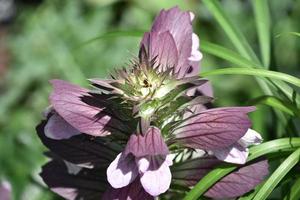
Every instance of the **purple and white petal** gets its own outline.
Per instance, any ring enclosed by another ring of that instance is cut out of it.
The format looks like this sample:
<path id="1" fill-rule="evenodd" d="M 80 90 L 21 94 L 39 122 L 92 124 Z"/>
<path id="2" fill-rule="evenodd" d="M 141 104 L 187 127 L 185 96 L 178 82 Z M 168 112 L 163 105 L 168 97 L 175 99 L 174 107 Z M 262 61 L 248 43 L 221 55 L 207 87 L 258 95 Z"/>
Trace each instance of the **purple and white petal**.
<path id="1" fill-rule="evenodd" d="M 54 114 L 49 118 L 44 130 L 46 136 L 52 139 L 59 140 L 64 139 L 68 139 L 75 135 L 77 135 L 81 134 L 78 130 L 73 127 L 68 123 L 61 117 L 57 114 Z"/>
<path id="2" fill-rule="evenodd" d="M 249 128 L 245 134 L 245 135 L 237 142 L 241 145 L 246 148 L 247 147 L 251 145 L 256 145 L 260 144 L 263 140 L 260 134 L 254 130 Z"/>
<path id="3" fill-rule="evenodd" d="M 241 196 L 255 188 L 258 184 L 262 182 L 269 172 L 268 169 L 268 160 L 262 160 L 246 166 L 240 168 L 236 171 L 226 176 L 219 181 L 206 192 L 205 196 L 216 199 L 222 199 L 233 198 Z"/>
<path id="4" fill-rule="evenodd" d="M 146 133 L 144 134 L 146 135 L 140 135 L 132 134 L 125 148 L 124 154 L 127 155 L 130 153 L 134 155 L 136 157 L 143 157 L 149 155 L 165 155 L 169 154 L 169 151 L 167 146 L 165 142 L 164 143 L 164 138 L 162 137 L 160 129 L 159 129 L 155 127 L 150 127 Z"/>
<path id="5" fill-rule="evenodd" d="M 225 148 L 221 149 L 217 149 L 213 151 L 214 155 L 220 160 L 231 163 L 240 164 L 245 164 L 248 157 L 249 152 L 248 148 L 246 148 L 237 143 L 235 143 L 235 144 Z"/>
<path id="6" fill-rule="evenodd" d="M 102 200 L 154 200 L 154 197 L 153 197 L 145 191 L 140 182 L 139 179 L 136 179 L 136 180 L 127 186 L 122 188 L 116 189 L 112 187 L 109 187 L 104 194 L 102 198 Z"/>
<path id="7" fill-rule="evenodd" d="M 173 133 L 176 137 L 175 141 L 187 147 L 196 148 L 194 149 L 212 150 L 224 148 L 234 144 L 236 142 L 242 137 L 251 126 L 251 122 L 246 113 L 253 111 L 256 107 L 226 107 L 224 108 L 211 109 L 203 111 L 191 117 L 186 120 L 175 129 Z"/>
<path id="8" fill-rule="evenodd" d="M 138 170 L 135 161 L 134 157 L 130 155 L 124 156 L 125 155 L 121 152 L 109 166 L 107 169 L 107 179 L 110 184 L 113 188 L 121 188 L 130 184 L 130 183 L 134 181 L 138 174 Z"/>
<path id="9" fill-rule="evenodd" d="M 54 88 L 53 92 L 50 96 L 50 101 L 55 111 L 63 118 L 72 126 L 77 129 L 81 132 L 95 136 L 106 136 L 112 133 L 106 128 L 113 126 L 109 124 L 119 124 L 119 126 L 123 127 L 122 122 L 115 119 L 108 115 L 105 111 L 105 106 L 101 105 L 102 103 L 99 98 L 95 98 L 89 94 L 88 90 L 61 80 L 52 80 L 51 82 Z M 83 98 L 88 98 L 89 103 L 83 101 Z"/>

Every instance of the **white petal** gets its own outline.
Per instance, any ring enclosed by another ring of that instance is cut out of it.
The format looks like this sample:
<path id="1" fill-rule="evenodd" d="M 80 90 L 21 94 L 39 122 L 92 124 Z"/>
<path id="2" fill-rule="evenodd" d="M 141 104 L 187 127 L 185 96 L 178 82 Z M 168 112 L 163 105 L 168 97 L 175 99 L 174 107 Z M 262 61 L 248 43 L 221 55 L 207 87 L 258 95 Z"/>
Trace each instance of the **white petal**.
<path id="1" fill-rule="evenodd" d="M 150 171 L 146 171 L 142 176 L 140 180 L 142 185 L 146 192 L 153 196 L 157 196 L 165 192 L 169 189 L 171 181 L 171 172 L 166 162 L 165 162 L 156 170 Z"/>
<path id="2" fill-rule="evenodd" d="M 121 188 L 126 186 L 131 183 L 135 179 L 138 174 L 138 172 L 136 164 L 134 159 L 130 159 L 128 156 L 124 158 L 121 153 L 119 154 L 118 154 L 114 161 L 111 163 L 107 169 L 107 179 L 110 184 L 113 188 Z"/>
<path id="3" fill-rule="evenodd" d="M 192 49 L 191 56 L 189 58 L 190 61 L 200 61 L 202 58 L 202 54 L 199 50 L 199 38 L 194 32 L 192 35 Z"/>
<path id="4" fill-rule="evenodd" d="M 193 12 L 189 12 L 190 16 L 190 20 L 193 21 L 195 17 L 195 14 Z"/>
<path id="5" fill-rule="evenodd" d="M 229 147 L 213 151 L 214 155 L 220 160 L 231 163 L 240 164 L 245 164 L 249 153 L 248 149 L 238 144 L 236 144 Z"/>
<path id="6" fill-rule="evenodd" d="M 254 130 L 252 129 L 248 129 L 248 130 L 245 134 L 238 142 L 238 143 L 244 147 L 247 147 L 251 145 L 257 145 L 261 143 L 263 139 L 262 138 L 260 134 Z"/>

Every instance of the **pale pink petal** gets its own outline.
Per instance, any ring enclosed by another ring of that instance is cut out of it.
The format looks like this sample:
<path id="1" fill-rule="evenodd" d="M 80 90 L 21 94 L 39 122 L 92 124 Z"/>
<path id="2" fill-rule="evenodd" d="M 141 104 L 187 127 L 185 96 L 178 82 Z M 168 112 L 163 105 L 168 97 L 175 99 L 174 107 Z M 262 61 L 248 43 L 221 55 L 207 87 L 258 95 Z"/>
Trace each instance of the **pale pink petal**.
<path id="1" fill-rule="evenodd" d="M 213 151 L 215 156 L 220 160 L 231 163 L 240 164 L 245 164 L 249 153 L 248 149 L 243 147 L 237 143 L 233 145 L 222 149 L 215 150 Z"/>
<path id="2" fill-rule="evenodd" d="M 238 142 L 238 143 L 244 147 L 247 147 L 251 145 L 257 145 L 261 143 L 263 139 L 262 138 L 260 134 L 254 130 L 249 128 L 246 133 Z"/>
<path id="3" fill-rule="evenodd" d="M 136 164 L 134 159 L 129 156 L 124 157 L 121 152 L 116 158 L 109 166 L 107 169 L 107 177 L 108 181 L 112 187 L 117 188 L 121 188 L 128 185 L 129 184 L 135 179 L 138 174 L 138 172 Z"/>
<path id="4" fill-rule="evenodd" d="M 60 116 L 57 114 L 53 114 L 49 119 L 44 129 L 44 132 L 46 136 L 52 139 L 59 140 L 64 139 L 68 139 L 75 135 L 77 135 L 81 134 L 80 131 L 79 131 L 73 127 L 68 123 Z"/>
<path id="5" fill-rule="evenodd" d="M 171 172 L 169 167 L 167 163 L 163 163 L 157 170 L 150 171 L 146 171 L 141 177 L 140 181 L 146 192 L 147 192 L 153 196 L 157 196 L 165 192 L 169 189 L 171 181 Z"/>

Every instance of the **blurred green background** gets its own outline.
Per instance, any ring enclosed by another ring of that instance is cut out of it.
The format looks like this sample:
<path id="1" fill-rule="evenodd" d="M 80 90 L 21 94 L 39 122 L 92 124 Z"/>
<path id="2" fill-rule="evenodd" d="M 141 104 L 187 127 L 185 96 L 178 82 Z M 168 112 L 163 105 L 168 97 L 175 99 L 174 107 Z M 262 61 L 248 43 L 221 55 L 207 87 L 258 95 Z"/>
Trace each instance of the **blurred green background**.
<path id="1" fill-rule="evenodd" d="M 0 26 L 0 179 L 8 180 L 12 184 L 14 197 L 21 200 L 60 199 L 49 191 L 43 184 L 38 174 L 42 165 L 46 160 L 43 154 L 44 149 L 35 132 L 35 127 L 41 119 L 41 114 L 48 104 L 48 96 L 51 90 L 48 80 L 55 78 L 65 79 L 75 83 L 87 86 L 86 78 L 97 77 L 106 77 L 112 68 L 124 66 L 133 56 L 137 55 L 140 37 L 107 37 L 85 44 L 86 41 L 111 31 L 121 30 L 125 31 L 144 30 L 149 30 L 154 17 L 162 8 L 169 8 L 176 5 L 183 9 L 190 10 L 197 14 L 194 23 L 194 30 L 200 37 L 200 44 L 202 39 L 235 50 L 223 31 L 208 10 L 199 0 L 157 0 L 147 1 L 133 0 L 129 1 L 107 0 L 35 0 L 13 1 L 12 12 L 3 17 Z M 300 1 L 294 0 L 269 0 L 271 19 L 271 69 L 287 73 L 296 76 L 300 77 L 300 38 L 286 32 L 300 32 Z M 251 104 L 251 100 L 263 94 L 253 77 L 247 76 L 210 76 L 216 99 L 215 106 L 244 105 Z M 255 52 L 259 52 L 259 47 L 252 4 L 250 0 L 222 0 L 222 7 L 230 17 L 233 22 L 245 35 Z M 272 110 L 267 106 L 259 104 L 258 111 L 251 115 L 254 122 L 254 128 L 262 133 L 266 141 L 299 132 L 299 119 L 291 119 L 287 122 L 293 124 L 293 130 L 277 119 Z M 201 67 L 203 71 L 233 66 L 228 62 L 204 53 Z"/>

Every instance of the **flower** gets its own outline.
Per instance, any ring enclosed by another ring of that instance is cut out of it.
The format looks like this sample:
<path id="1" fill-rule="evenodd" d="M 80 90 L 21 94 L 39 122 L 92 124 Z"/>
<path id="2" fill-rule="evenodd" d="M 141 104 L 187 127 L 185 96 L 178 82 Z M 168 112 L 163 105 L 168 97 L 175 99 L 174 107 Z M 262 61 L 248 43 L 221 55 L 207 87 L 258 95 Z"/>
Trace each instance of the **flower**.
<path id="1" fill-rule="evenodd" d="M 168 10 L 162 10 L 155 20 L 150 32 L 145 33 L 141 42 L 138 59 L 133 60 L 131 67 L 118 70 L 108 79 L 90 79 L 91 83 L 96 89 L 88 90 L 61 80 L 51 80 L 54 89 L 50 97 L 51 105 L 45 114 L 45 119 L 37 128 L 38 134 L 42 141 L 50 150 L 49 156 L 53 160 L 44 166 L 41 175 L 48 186 L 55 192 L 68 199 L 97 199 L 101 197 L 105 199 L 151 199 L 164 193 L 171 187 L 172 173 L 174 180 L 186 180 L 192 177 L 199 179 L 211 169 L 221 163 L 218 159 L 223 161 L 244 164 L 248 154 L 247 146 L 260 143 L 262 139 L 258 133 L 251 129 L 251 123 L 247 114 L 255 109 L 254 107 L 231 107 L 207 109 L 205 105 L 213 100 L 211 87 L 208 81 L 198 77 L 199 65 L 202 55 L 199 50 L 199 39 L 192 29 L 192 21 L 194 17 L 193 13 L 180 11 L 177 6 Z M 255 187 L 267 173 L 268 166 L 266 160 L 240 167 L 234 172 L 225 177 L 205 194 L 210 197 L 233 197 L 242 195 Z M 261 174 L 253 176 L 253 181 L 240 186 L 240 190 L 225 193 L 217 187 L 232 187 L 225 184 L 232 180 L 237 184 L 242 183 L 242 178 L 238 179 L 235 177 L 245 175 L 250 171 L 256 169 L 261 170 Z M 203 150 L 209 154 L 196 159 L 190 157 L 177 161 L 178 155 L 184 155 L 187 149 L 190 154 L 197 150 Z M 190 166 L 191 162 L 195 170 L 186 172 L 186 168 L 179 170 L 182 166 Z M 194 184 L 182 184 L 187 187 Z M 192 174 L 196 171 L 202 173 Z"/>
<path id="2" fill-rule="evenodd" d="M 2 181 L 1 183 L 0 181 L 0 199 L 3 200 L 11 200 L 12 198 L 11 193 L 12 195 L 11 187 L 10 183 L 6 181 Z"/>

